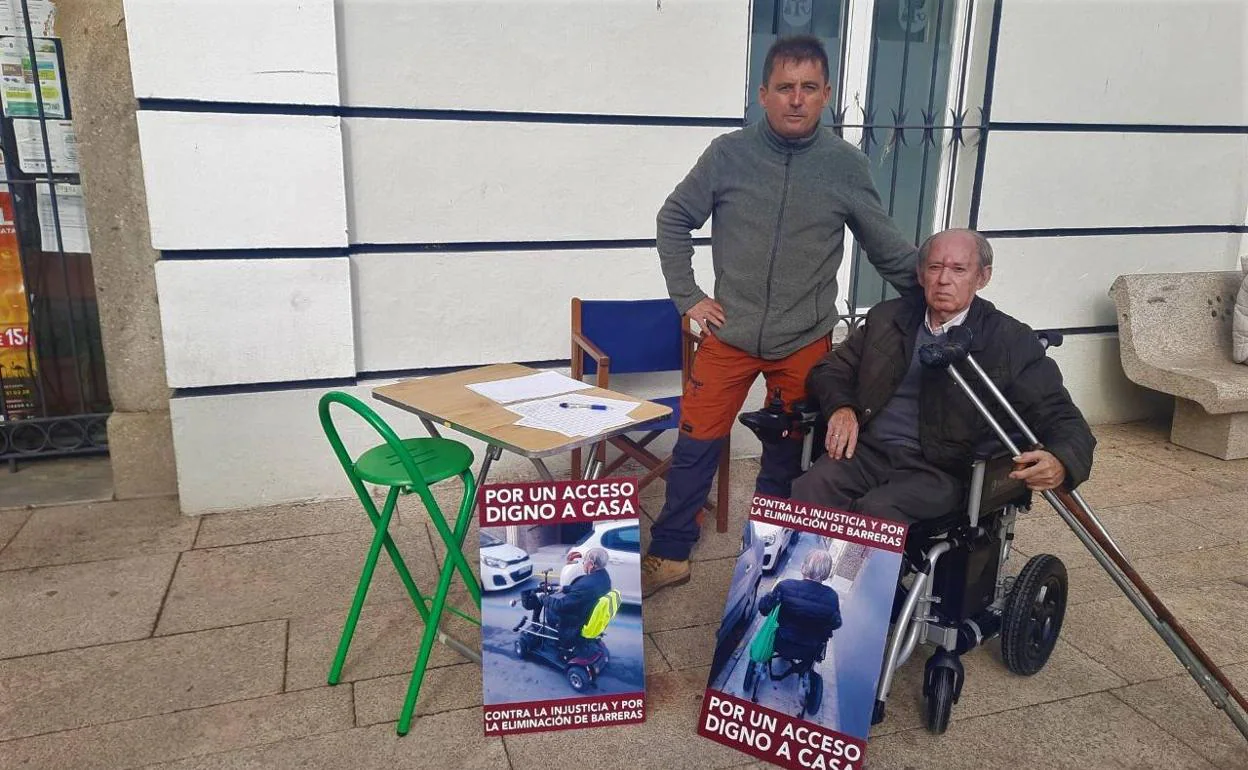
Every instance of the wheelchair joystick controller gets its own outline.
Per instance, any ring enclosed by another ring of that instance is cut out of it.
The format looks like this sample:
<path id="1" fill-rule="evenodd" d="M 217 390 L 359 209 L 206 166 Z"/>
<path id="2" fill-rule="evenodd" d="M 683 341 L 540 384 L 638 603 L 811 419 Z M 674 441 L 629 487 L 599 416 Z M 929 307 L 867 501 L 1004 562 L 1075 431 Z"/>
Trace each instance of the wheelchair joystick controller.
<path id="1" fill-rule="evenodd" d="M 753 412 L 744 413 L 739 416 L 739 421 L 748 428 L 763 442 L 774 443 L 789 437 L 800 425 L 800 420 L 797 415 L 786 410 L 781 390 L 778 386 L 773 391 L 764 409 Z"/>
<path id="2" fill-rule="evenodd" d="M 787 409 L 780 388 L 774 388 L 766 406 L 758 411 L 743 413 L 738 417 L 739 422 L 749 428 L 763 444 L 775 444 L 790 438 L 800 437 L 803 442 L 800 467 L 803 472 L 813 463 L 816 435 L 819 431 L 820 415 L 817 405 L 811 400 L 798 400 Z"/>

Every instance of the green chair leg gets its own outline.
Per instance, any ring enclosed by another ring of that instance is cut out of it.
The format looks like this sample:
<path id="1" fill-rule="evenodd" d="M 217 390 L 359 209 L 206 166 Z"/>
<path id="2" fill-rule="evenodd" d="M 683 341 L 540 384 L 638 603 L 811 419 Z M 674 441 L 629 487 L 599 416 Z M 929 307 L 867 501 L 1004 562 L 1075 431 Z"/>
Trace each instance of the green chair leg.
<path id="1" fill-rule="evenodd" d="M 427 668 L 429 658 L 445 605 L 454 571 L 452 562 L 448 560 L 439 572 L 439 580 L 429 618 L 422 635 L 420 647 L 397 726 L 398 735 L 403 736 L 408 733 L 415 707 Z"/>
<path id="2" fill-rule="evenodd" d="M 375 533 L 358 583 L 354 599 L 346 620 L 333 664 L 328 677 L 328 684 L 333 685 L 338 683 L 345 660 L 376 565 L 378 557 L 385 541 L 389 539 L 388 526 L 398 499 L 398 488 L 391 488 L 379 519 L 374 521 Z M 366 505 L 366 510 L 371 506 Z"/>
<path id="3" fill-rule="evenodd" d="M 446 544 L 448 557 L 443 563 L 429 616 L 422 637 L 420 646 L 397 727 L 397 733 L 401 736 L 408 734 L 413 714 L 446 602 L 454 572 L 458 569 L 476 604 L 480 608 L 480 588 L 464 559 L 460 545 L 471 521 L 476 484 L 470 473 L 464 473 L 464 496 L 461 502 L 454 531 L 449 531 L 443 518 L 435 503 L 430 508 L 430 513 L 441 536 Z"/>
<path id="4" fill-rule="evenodd" d="M 448 527 L 445 518 L 435 500 L 427 493 L 422 496 L 436 530 L 446 546 L 448 563 L 453 563 L 458 570 L 478 609 L 481 603 L 480 588 L 462 552 L 462 543 L 471 522 L 473 510 L 472 504 L 475 499 L 475 481 L 470 473 L 466 472 L 460 476 L 464 481 L 465 490 L 453 531 Z"/>

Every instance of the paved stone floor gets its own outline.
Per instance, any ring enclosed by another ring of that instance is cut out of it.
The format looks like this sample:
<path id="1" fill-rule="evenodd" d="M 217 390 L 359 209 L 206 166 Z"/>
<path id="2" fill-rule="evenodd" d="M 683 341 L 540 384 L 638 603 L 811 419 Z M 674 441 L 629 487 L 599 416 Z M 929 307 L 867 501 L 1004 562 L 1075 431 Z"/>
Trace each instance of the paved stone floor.
<path id="1" fill-rule="evenodd" d="M 487 740 L 481 736 L 481 670 L 439 644 L 411 734 L 400 740 L 393 732 L 420 627 L 391 567 L 381 566 L 340 686 L 326 687 L 325 676 L 370 534 L 356 503 L 340 502 L 187 518 L 167 499 L 0 510 L 0 768 L 281 768 L 542 768 L 573 765 L 601 768 L 747 767 L 751 759 L 693 734 L 711 648 L 756 463 L 744 459 L 733 464 L 733 524 L 724 536 L 707 527 L 690 585 L 658 595 L 645 606 L 649 717 L 644 725 Z M 968 680 L 948 733 L 938 738 L 922 730 L 919 691 L 921 653 L 900 674 L 885 723 L 877 727 L 868 750 L 871 768 L 1248 768 L 1248 746 L 1210 704 L 1055 514 L 1040 505 L 1019 523 L 1015 568 L 1038 551 L 1059 554 L 1071 569 L 1072 603 L 1058 648 L 1046 669 L 1031 679 L 1012 676 L 992 644 L 966 657 Z M 1248 461 L 1223 462 L 1168 445 L 1162 425 L 1102 426 L 1094 475 L 1082 491 L 1141 572 L 1241 688 L 1248 687 Z M 395 535 L 419 579 L 427 585 L 441 557 L 417 508 L 409 505 Z M 472 642 L 471 626 L 458 621 L 453 633 Z M 658 512 L 660 488 L 645 497 L 650 512 Z"/>

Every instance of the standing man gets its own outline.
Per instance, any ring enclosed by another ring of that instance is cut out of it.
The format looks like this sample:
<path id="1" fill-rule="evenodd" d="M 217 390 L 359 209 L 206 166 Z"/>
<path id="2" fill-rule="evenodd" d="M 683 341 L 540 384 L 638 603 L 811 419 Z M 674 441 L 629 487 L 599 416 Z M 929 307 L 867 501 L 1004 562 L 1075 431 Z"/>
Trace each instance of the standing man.
<path id="1" fill-rule="evenodd" d="M 820 126 L 820 116 L 831 95 L 827 54 L 816 37 L 800 36 L 778 39 L 767 53 L 759 95 L 767 119 L 714 139 L 657 215 L 657 244 L 667 288 L 678 309 L 707 332 L 682 399 L 680 430 L 667 480 L 665 505 L 651 531 L 651 544 L 642 565 L 643 595 L 690 580 L 689 556 L 700 534 L 695 516 L 705 502 L 725 441 L 756 377 L 763 373 L 770 394 L 778 389 L 787 406 L 804 397 L 807 372 L 830 348 L 830 335 L 836 323 L 837 275 L 843 256 L 844 226 L 849 226 L 882 276 L 903 293 L 915 288 L 916 249 L 898 231 L 883 207 L 870 175 L 868 158 L 856 147 Z M 791 482 L 800 472 L 800 438 L 764 447 L 756 491 L 787 498 Z M 694 282 L 692 233 L 712 217 L 712 248 L 715 277 L 713 298 Z"/>

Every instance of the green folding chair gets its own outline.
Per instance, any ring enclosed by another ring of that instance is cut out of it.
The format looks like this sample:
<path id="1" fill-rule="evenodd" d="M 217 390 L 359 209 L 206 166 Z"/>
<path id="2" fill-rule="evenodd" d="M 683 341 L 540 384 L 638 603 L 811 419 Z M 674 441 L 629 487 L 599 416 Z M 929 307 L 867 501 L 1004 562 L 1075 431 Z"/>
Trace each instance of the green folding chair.
<path id="1" fill-rule="evenodd" d="M 443 438 L 416 438 L 401 440 L 371 408 L 349 394 L 331 390 L 318 402 L 321 426 L 374 527 L 375 532 L 328 678 L 329 685 L 337 685 L 381 549 L 385 548 L 424 624 L 420 647 L 396 730 L 400 736 L 407 734 L 433 644 L 438 637 L 468 657 L 480 661 L 479 655 L 437 630 L 445 610 L 478 625 L 481 599 L 479 586 L 461 550 L 472 517 L 476 483 L 472 473 L 473 453 L 463 443 Z M 400 495 L 418 494 L 446 546 L 447 557 L 439 573 L 438 585 L 432 597 L 422 596 L 387 529 Z M 334 403 L 344 405 L 368 422 L 386 442 L 364 452 L 354 462 L 345 448 L 329 411 Z M 454 528 L 450 529 L 428 487 L 456 475 L 463 481 L 464 490 Z M 458 570 L 475 603 L 479 615 L 475 618 L 446 604 L 453 571 Z M 382 512 L 378 512 L 364 482 L 389 488 Z"/>

